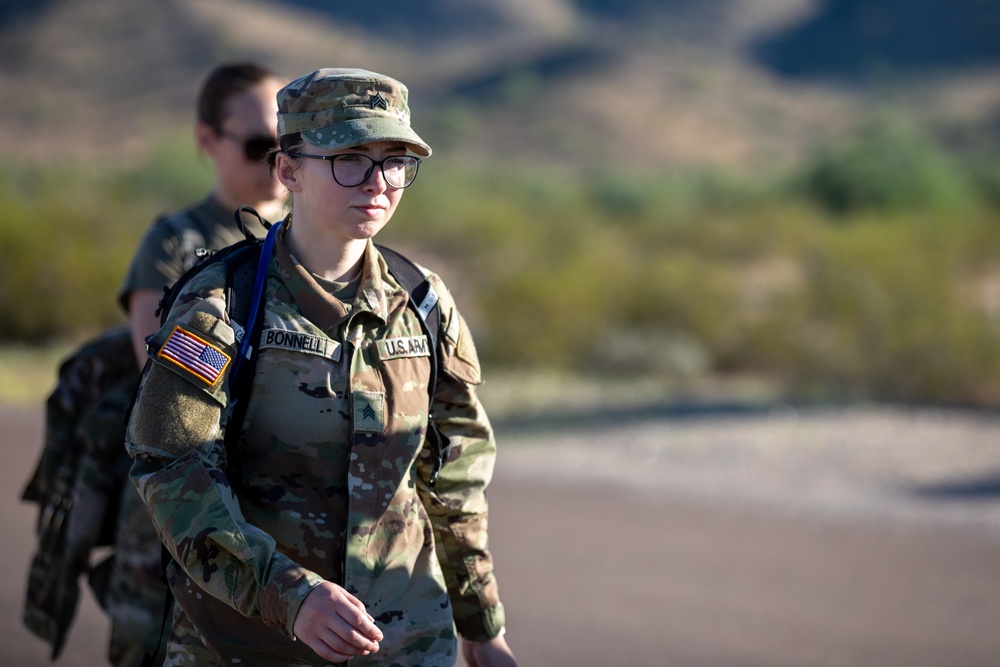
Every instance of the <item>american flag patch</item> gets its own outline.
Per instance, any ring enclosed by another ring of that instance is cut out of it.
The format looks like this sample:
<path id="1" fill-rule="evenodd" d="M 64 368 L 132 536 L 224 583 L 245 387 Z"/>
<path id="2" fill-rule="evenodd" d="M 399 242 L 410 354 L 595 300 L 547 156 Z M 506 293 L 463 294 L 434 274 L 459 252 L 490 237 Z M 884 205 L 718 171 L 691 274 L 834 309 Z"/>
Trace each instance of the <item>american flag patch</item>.
<path id="1" fill-rule="evenodd" d="M 170 334 L 157 356 L 172 362 L 203 380 L 208 384 L 214 386 L 230 361 L 230 357 L 217 347 L 178 326 Z"/>

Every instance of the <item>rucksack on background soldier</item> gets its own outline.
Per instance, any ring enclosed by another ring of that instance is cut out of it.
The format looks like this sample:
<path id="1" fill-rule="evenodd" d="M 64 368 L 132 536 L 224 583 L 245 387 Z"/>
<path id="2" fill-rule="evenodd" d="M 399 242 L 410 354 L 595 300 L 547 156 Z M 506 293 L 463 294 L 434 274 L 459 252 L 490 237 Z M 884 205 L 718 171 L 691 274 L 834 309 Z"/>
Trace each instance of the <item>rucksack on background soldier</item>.
<path id="1" fill-rule="evenodd" d="M 134 256 L 117 299 L 130 318 L 130 326 L 103 333 L 64 360 L 55 389 L 46 405 L 45 440 L 38 467 L 22 497 L 39 505 L 36 552 L 30 569 L 24 613 L 26 627 L 53 646 L 53 660 L 61 651 L 79 601 L 79 580 L 84 574 L 112 624 L 108 660 L 115 665 L 137 665 L 143 654 L 160 644 L 166 589 L 162 579 L 162 549 L 146 510 L 126 476 L 130 461 L 124 449 L 124 420 L 145 358 L 144 339 L 160 325 L 156 310 L 165 290 L 185 271 L 214 252 L 244 238 L 232 215 L 239 205 L 252 205 L 274 216 L 280 211 L 283 191 L 262 160 L 275 141 L 275 94 L 284 80 L 255 63 L 222 64 L 207 75 L 198 94 L 194 132 L 198 149 L 211 159 L 216 180 L 208 197 L 193 207 L 158 219 L 144 236 Z M 94 547 L 113 546 L 112 554 L 95 568 L 89 564 Z M 247 221 L 260 236 L 264 226 Z"/>

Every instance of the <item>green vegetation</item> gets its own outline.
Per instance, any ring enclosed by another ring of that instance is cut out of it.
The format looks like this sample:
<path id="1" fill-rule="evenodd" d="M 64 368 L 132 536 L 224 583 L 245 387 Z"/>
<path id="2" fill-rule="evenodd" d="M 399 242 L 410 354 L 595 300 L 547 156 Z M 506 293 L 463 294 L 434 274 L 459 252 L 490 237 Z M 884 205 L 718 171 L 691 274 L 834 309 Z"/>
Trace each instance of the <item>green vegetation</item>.
<path id="1" fill-rule="evenodd" d="M 973 196 L 969 174 L 963 174 L 953 160 L 939 149 L 931 139 L 903 119 L 884 114 L 862 128 L 857 135 L 822 150 L 815 161 L 804 173 L 801 186 L 804 192 L 828 209 L 841 213 L 865 209 L 877 209 L 885 211 L 911 211 L 915 209 L 930 209 L 942 211 L 959 211 L 968 207 Z"/>
<path id="2" fill-rule="evenodd" d="M 122 320 L 114 298 L 132 253 L 140 237 L 156 214 L 201 195 L 210 183 L 210 167 L 199 164 L 187 136 L 183 141 L 165 140 L 148 163 L 137 168 L 95 169 L 92 164 L 68 165 L 61 163 L 45 170 L 11 166 L 0 167 L 0 262 L 4 268 L 4 279 L 0 284 L 0 341 L 39 344 L 81 336 Z"/>
<path id="3" fill-rule="evenodd" d="M 687 171 L 647 172 L 624 169 L 573 171 L 514 164 L 494 169 L 430 159 L 383 239 L 438 267 L 462 305 L 492 375 L 546 372 L 552 377 L 585 376 L 608 384 L 637 379 L 670 388 L 703 386 L 707 379 L 752 378 L 797 399 L 878 399 L 1000 405 L 1000 169 L 949 153 L 917 129 L 881 117 L 846 141 L 824 149 L 795 174 L 783 178 Z M 120 320 L 113 298 L 133 247 L 154 214 L 197 196 L 206 185 L 208 170 L 168 141 L 149 164 L 100 173 L 82 169 L 40 172 L 0 171 L 0 247 L 7 277 L 0 286 L 0 341 L 28 344 L 69 341 Z"/>

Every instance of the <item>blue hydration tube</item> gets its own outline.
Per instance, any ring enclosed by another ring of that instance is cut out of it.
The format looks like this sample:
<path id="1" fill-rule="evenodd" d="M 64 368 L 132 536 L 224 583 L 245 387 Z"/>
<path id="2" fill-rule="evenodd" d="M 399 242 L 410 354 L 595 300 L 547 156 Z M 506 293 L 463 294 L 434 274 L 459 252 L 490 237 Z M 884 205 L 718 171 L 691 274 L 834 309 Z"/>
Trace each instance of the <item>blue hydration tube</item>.
<path id="1" fill-rule="evenodd" d="M 253 352 L 253 347 L 251 340 L 256 332 L 259 314 L 264 295 L 267 271 L 278 230 L 282 227 L 283 221 L 279 221 L 271 226 L 264 240 L 261 250 L 254 283 L 247 322 L 247 328 L 239 345 L 237 358 L 231 377 L 237 376 L 244 362 L 249 360 Z"/>

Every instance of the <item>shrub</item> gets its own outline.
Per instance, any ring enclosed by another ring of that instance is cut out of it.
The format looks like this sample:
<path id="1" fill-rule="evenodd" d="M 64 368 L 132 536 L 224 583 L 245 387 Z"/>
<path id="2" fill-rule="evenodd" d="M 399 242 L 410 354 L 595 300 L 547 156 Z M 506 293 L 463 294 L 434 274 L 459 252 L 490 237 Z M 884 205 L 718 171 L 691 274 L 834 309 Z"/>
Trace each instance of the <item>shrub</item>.
<path id="1" fill-rule="evenodd" d="M 1000 275 L 1000 210 L 972 207 L 977 197 L 956 194 L 966 187 L 945 159 L 908 131 L 884 127 L 881 135 L 848 143 L 834 159 L 815 164 L 801 183 L 825 184 L 812 199 L 798 198 L 764 179 L 696 172 L 546 170 L 425 163 L 420 178 L 380 240 L 419 259 L 443 274 L 472 327 L 484 362 L 495 368 L 580 372 L 660 380 L 723 374 L 765 376 L 800 396 L 860 396 L 881 399 L 1000 402 L 1000 300 L 991 301 L 987 289 Z M 166 146 L 143 165 L 102 172 L 75 168 L 0 170 L 0 257 L 6 274 L 0 286 L 0 340 L 36 343 L 77 337 L 122 320 L 113 298 L 138 239 L 156 214 L 198 197 L 208 186 L 209 172 L 188 152 Z M 880 163 L 879 146 L 901 145 L 896 158 Z M 917 182 L 939 193 L 910 197 Z"/>
<path id="2" fill-rule="evenodd" d="M 970 208 L 974 201 L 974 191 L 965 172 L 926 134 L 901 118 L 885 115 L 876 118 L 860 128 L 856 135 L 824 147 L 804 171 L 800 186 L 805 195 L 829 210 L 838 213 L 865 210 L 892 211 L 930 209 L 942 211 L 956 211 Z"/>
<path id="3" fill-rule="evenodd" d="M 137 241 L 156 215 L 194 197 L 177 199 L 195 192 L 200 196 L 207 187 L 208 171 L 195 168 L 189 156 L 183 159 L 170 142 L 164 142 L 162 150 L 153 154 L 148 162 L 133 169 L 123 167 L 101 171 L 71 165 L 48 169 L 30 168 L 0 170 L 0 258 L 6 275 L 0 286 L 0 341 L 41 343 L 80 337 L 123 320 L 115 298 Z"/>

